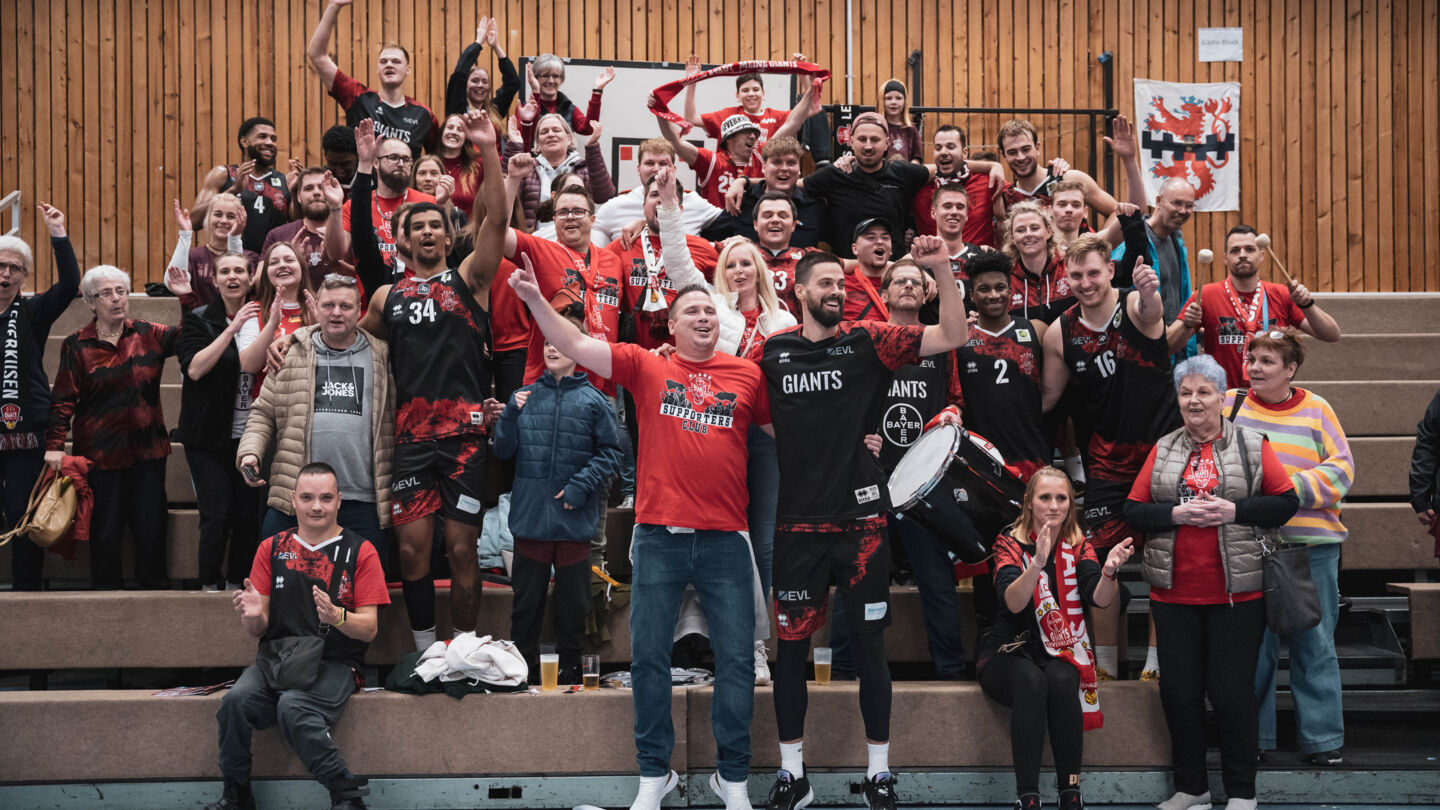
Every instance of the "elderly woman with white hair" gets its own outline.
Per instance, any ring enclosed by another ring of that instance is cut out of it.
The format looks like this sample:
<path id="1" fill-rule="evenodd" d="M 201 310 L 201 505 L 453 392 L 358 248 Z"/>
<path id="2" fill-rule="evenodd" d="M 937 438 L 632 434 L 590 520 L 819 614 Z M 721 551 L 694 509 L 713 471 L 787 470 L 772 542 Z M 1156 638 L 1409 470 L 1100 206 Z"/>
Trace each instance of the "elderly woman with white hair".
<path id="1" fill-rule="evenodd" d="M 598 205 L 610 200 L 617 192 L 598 142 L 600 127 L 598 122 L 594 123 L 591 137 L 583 149 L 577 148 L 572 127 L 561 114 L 546 113 L 537 121 L 533 156 L 516 160 L 516 155 L 524 153 L 524 144 L 511 138 L 504 146 L 507 175 L 512 165 L 517 169 L 519 185 L 517 192 L 528 227 L 535 231 L 542 199 L 546 193 L 554 190 L 552 184 L 560 176 L 570 174 L 579 177 Z"/>
<path id="2" fill-rule="evenodd" d="M 63 313 L 78 291 L 80 275 L 73 248 L 66 234 L 65 217 L 61 211 L 41 201 L 39 208 L 48 231 L 55 258 L 55 281 L 47 291 L 31 296 L 21 295 L 35 264 L 31 247 L 18 236 L 0 236 L 0 345 L 5 376 L 15 384 L 0 386 L 0 487 L 3 491 L 3 508 L 6 525 L 15 526 L 23 515 L 32 489 L 43 468 L 43 435 L 49 423 L 50 401 L 49 381 L 43 366 L 44 349 L 52 325 Z M 40 590 L 45 551 L 22 536 L 11 543 L 13 584 L 15 590 Z"/>
<path id="3" fill-rule="evenodd" d="M 555 113 L 561 116 L 574 132 L 583 135 L 592 135 L 592 124 L 599 123 L 604 88 L 616 77 L 614 67 L 608 67 L 597 76 L 586 110 L 582 112 L 560 89 L 565 79 L 565 61 L 555 54 L 547 53 L 538 56 L 527 65 L 527 79 L 531 92 L 525 104 L 518 112 L 516 117 L 526 146 L 531 143 L 533 132 L 528 130 L 542 114 Z"/>
<path id="4" fill-rule="evenodd" d="M 1226 421 L 1221 413 L 1226 391 L 1226 373 L 1212 357 L 1201 355 L 1178 364 L 1173 373 L 1184 426 L 1157 440 L 1124 506 L 1124 520 L 1147 533 L 1142 568 L 1149 586 L 1162 677 L 1159 686 L 1171 742 L 1175 795 L 1158 805 L 1161 810 L 1185 810 L 1212 806 L 1206 771 L 1206 697 L 1214 705 L 1219 729 L 1222 779 L 1228 797 L 1227 810 L 1253 810 L 1256 806 L 1255 780 L 1258 750 L 1258 709 L 1253 687 L 1260 645 L 1266 627 L 1260 534 L 1284 525 L 1296 512 L 1299 501 L 1288 473 L 1263 433 Z"/>
<path id="5" fill-rule="evenodd" d="M 165 358 L 175 355 L 180 328 L 129 318 L 130 276 L 115 266 L 99 265 L 86 272 L 79 287 L 95 319 L 64 340 L 54 386 L 44 461 L 57 470 L 64 454 L 64 443 L 73 426 L 73 454 L 87 458 L 93 465 L 88 481 L 94 497 L 90 546 L 92 586 L 97 589 L 120 589 L 123 585 L 120 542 L 126 524 L 136 542 L 135 573 L 142 587 L 155 590 L 168 587 L 166 543 L 167 527 L 165 464 L 171 450 L 160 399 L 160 385 Z"/>

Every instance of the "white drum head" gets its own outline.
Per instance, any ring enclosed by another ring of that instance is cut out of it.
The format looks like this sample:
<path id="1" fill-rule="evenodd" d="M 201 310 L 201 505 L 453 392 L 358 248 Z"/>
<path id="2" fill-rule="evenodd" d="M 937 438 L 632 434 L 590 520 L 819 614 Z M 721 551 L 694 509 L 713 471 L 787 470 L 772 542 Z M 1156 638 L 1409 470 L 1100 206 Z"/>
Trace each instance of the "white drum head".
<path id="1" fill-rule="evenodd" d="M 889 479 L 888 486 L 891 504 L 897 509 L 903 507 L 929 488 L 932 483 L 946 468 L 958 445 L 960 429 L 952 425 L 940 425 L 923 434 L 902 457 Z"/>

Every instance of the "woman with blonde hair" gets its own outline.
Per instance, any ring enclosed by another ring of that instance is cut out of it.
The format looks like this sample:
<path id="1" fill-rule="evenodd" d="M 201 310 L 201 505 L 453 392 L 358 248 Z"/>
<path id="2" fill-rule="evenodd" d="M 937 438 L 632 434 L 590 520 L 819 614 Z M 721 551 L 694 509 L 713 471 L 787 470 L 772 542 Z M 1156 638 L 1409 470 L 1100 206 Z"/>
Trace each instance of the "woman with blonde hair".
<path id="1" fill-rule="evenodd" d="M 1129 538 L 1112 547 L 1102 567 L 1080 528 L 1072 484 L 1063 471 L 1045 466 L 1033 474 L 1026 488 L 1021 514 L 1010 528 L 995 540 L 994 586 L 1001 599 L 995 622 L 981 647 L 977 663 L 980 684 L 987 697 L 1011 709 L 1011 742 L 1018 799 L 1014 807 L 1024 810 L 1039 810 L 1039 774 L 1047 729 L 1055 763 L 1060 810 L 1082 810 L 1079 788 L 1084 731 L 1099 728 L 1103 722 L 1097 694 L 1095 663 L 1083 615 L 1084 607 L 1106 607 L 1119 596 L 1115 573 L 1133 554 Z"/>
<path id="2" fill-rule="evenodd" d="M 1077 300 L 1067 281 L 1064 259 L 1050 211 L 1036 202 L 1027 200 L 1012 206 L 1004 228 L 1005 234 L 1002 250 L 1013 262 L 1010 285 L 1012 293 L 1012 313 L 1029 319 L 1038 327 L 1052 323 Z"/>
<path id="3" fill-rule="evenodd" d="M 908 89 L 902 81 L 892 77 L 883 84 L 880 90 L 879 108 L 887 126 L 889 143 L 888 158 L 917 163 L 923 162 L 923 147 L 919 130 L 912 122 L 908 97 Z"/>

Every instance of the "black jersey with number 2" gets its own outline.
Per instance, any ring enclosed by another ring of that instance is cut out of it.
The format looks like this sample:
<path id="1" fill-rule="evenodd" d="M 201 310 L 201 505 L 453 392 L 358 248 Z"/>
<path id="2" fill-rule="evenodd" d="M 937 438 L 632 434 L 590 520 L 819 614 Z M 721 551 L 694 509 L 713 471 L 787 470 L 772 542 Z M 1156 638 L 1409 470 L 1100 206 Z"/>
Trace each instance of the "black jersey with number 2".
<path id="1" fill-rule="evenodd" d="M 1083 322 L 1079 303 L 1061 315 L 1063 355 L 1070 372 L 1069 388 L 1075 393 L 1077 441 L 1083 453 L 1088 478 L 1132 483 L 1157 439 L 1181 425 L 1176 396 L 1171 379 L 1168 345 L 1163 335 L 1155 339 L 1145 336 L 1130 318 L 1126 304 L 1130 296 L 1140 294 L 1132 288 L 1121 291 L 1115 311 L 1107 322 L 1099 327 Z"/>
<path id="2" fill-rule="evenodd" d="M 396 394 L 396 442 L 424 441 L 483 431 L 483 402 L 489 395 L 492 373 L 488 314 L 481 308 L 458 271 L 447 270 L 427 279 L 407 278 L 394 283 L 386 299 L 384 308 Z"/>
<path id="3" fill-rule="evenodd" d="M 1019 316 L 1011 316 L 1011 322 L 993 334 L 976 325 L 971 329 L 969 341 L 956 352 L 962 395 L 964 425 L 993 443 L 1009 465 L 1017 469 L 1025 481 L 1040 467 L 1049 463 L 1052 451 L 1041 402 L 1041 345 L 1032 322 Z"/>
<path id="4" fill-rule="evenodd" d="M 778 523 L 834 523 L 881 512 L 888 508 L 884 471 L 863 441 L 878 423 L 895 368 L 918 363 L 923 326 L 905 326 L 869 321 L 843 321 L 833 337 L 815 343 L 803 337 L 799 326 L 772 334 L 752 350 L 750 358 L 759 362 L 768 383 L 780 474 Z"/>

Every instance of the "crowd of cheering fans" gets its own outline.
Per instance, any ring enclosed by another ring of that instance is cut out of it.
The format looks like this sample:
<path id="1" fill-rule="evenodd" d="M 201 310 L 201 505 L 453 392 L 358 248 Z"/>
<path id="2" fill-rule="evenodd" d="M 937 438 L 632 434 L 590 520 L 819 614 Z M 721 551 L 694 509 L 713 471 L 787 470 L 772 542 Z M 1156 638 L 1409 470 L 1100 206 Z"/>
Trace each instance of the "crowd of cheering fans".
<path id="1" fill-rule="evenodd" d="M 172 438 L 182 443 L 199 508 L 199 587 L 230 591 L 245 628 L 265 643 L 323 637 L 319 673 L 298 688 L 252 666 L 226 695 L 219 717 L 225 808 L 251 808 L 249 729 L 275 724 L 338 808 L 363 807 L 363 781 L 349 771 L 327 730 L 363 679 L 363 653 L 398 579 L 417 651 L 436 644 L 436 568 L 448 572 L 452 628 L 514 639 L 535 680 L 548 590 L 563 683 L 578 682 L 593 571 L 606 568 L 606 510 L 634 508 L 630 620 L 639 787 L 633 808 L 656 808 L 671 789 L 670 657 L 678 626 L 706 633 L 714 658 L 715 790 L 729 808 L 746 808 L 754 686 L 772 683 L 782 762 L 765 806 L 790 810 L 813 801 L 803 758 L 810 636 L 829 623 L 837 677 L 858 677 L 870 808 L 897 806 L 889 755 L 891 686 L 884 645 L 892 583 L 918 584 L 937 678 L 971 679 L 1009 712 L 1018 808 L 1038 808 L 1041 753 L 1049 737 L 1062 810 L 1081 808 L 1082 733 L 1102 725 L 1107 682 L 1123 675 L 1124 567 L 1149 584 L 1150 641 L 1139 679 L 1157 682 L 1171 736 L 1174 790 L 1162 810 L 1211 807 L 1205 763 L 1206 698 L 1216 713 L 1227 809 L 1256 808 L 1256 758 L 1276 745 L 1277 638 L 1265 628 L 1259 547 L 1265 537 L 1307 545 L 1324 615 L 1318 627 L 1287 638 L 1300 749 L 1317 764 L 1339 764 L 1344 735 L 1335 644 L 1341 511 L 1355 468 L 1342 426 L 1327 402 L 1299 385 L 1306 335 L 1334 342 L 1341 330 L 1300 282 L 1272 283 L 1255 228 L 1238 224 L 1224 237 L 1224 280 L 1194 288 L 1183 232 L 1195 206 L 1192 186 L 1172 179 L 1146 204 L 1134 128 L 1121 116 L 1105 140 L 1125 169 L 1125 197 L 1051 154 L 1026 120 L 999 129 L 994 160 L 975 160 L 962 127 L 917 128 L 902 81 L 885 81 L 878 106 L 849 125 L 849 153 L 830 163 L 817 92 L 804 93 L 793 110 L 766 107 L 772 75 L 737 75 L 735 107 L 703 112 L 686 91 L 687 135 L 666 119 L 636 150 L 637 187 L 618 190 L 599 144 L 601 111 L 614 69 L 566 95 L 566 60 L 543 53 L 517 72 L 498 21 L 484 18 L 433 108 L 405 94 L 411 54 L 395 43 L 380 50 L 372 86 L 342 71 L 327 51 L 345 0 L 330 0 L 306 50 L 311 68 L 347 119 L 282 167 L 276 124 L 257 115 L 239 126 L 235 160 L 209 170 L 188 209 L 173 203 L 180 235 L 164 281 L 183 309 L 178 325 L 130 317 L 132 277 L 109 264 L 80 272 L 61 211 L 41 203 L 58 273 L 50 290 L 22 296 L 33 249 L 16 237 L 0 237 L 0 294 L 6 357 L 19 357 L 18 385 L 4 389 L 0 457 L 7 521 L 14 522 L 41 470 L 85 459 L 93 501 L 89 553 L 94 588 L 122 588 L 121 536 L 134 537 L 134 579 L 144 588 L 168 588 L 165 468 Z M 950 529 L 989 558 L 958 570 L 954 543 L 896 517 L 886 481 L 918 437 L 936 429 L 994 447 L 1021 501 L 1000 527 L 961 514 Z M 511 626 L 479 627 L 481 528 L 502 514 L 515 601 Z M 1421 522 L 1435 520 L 1437 405 L 1422 425 L 1412 485 Z M 48 333 L 78 290 L 95 318 L 64 340 L 53 385 L 41 364 Z M 31 543 L 13 543 L 14 589 L 40 589 L 45 554 Z M 174 436 L 161 409 L 162 370 L 173 355 L 184 384 Z M 980 636 L 962 639 L 956 578 L 972 578 Z M 693 191 L 675 179 L 681 161 L 696 171 Z"/>

